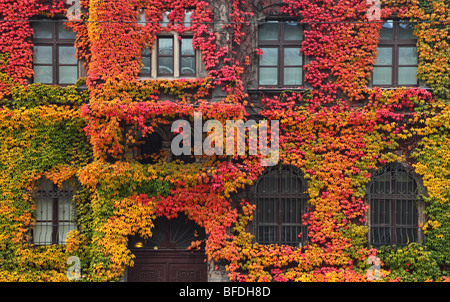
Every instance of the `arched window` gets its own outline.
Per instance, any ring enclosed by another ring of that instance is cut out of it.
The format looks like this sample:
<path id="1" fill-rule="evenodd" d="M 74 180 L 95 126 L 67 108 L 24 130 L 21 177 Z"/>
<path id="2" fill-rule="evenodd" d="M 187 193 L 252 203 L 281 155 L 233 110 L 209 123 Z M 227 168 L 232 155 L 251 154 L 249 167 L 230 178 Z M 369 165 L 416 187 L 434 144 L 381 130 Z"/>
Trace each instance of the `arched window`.
<path id="1" fill-rule="evenodd" d="M 261 244 L 284 244 L 294 246 L 301 246 L 306 244 L 307 240 L 307 225 L 302 224 L 302 216 L 308 211 L 308 197 L 306 192 L 307 188 L 306 183 L 298 170 L 290 167 L 281 167 L 277 166 L 266 170 L 257 182 L 255 190 L 255 199 L 256 205 L 254 225 L 255 223 L 255 237 L 257 242 Z"/>
<path id="2" fill-rule="evenodd" d="M 394 245 L 402 245 L 420 241 L 419 222 L 422 207 L 419 195 L 419 185 L 411 172 L 400 163 L 393 163 L 385 166 L 374 173 L 368 188 L 369 216 L 369 243 L 375 246 L 396 244 Z"/>
<path id="3" fill-rule="evenodd" d="M 36 220 L 32 235 L 33 243 L 36 245 L 65 244 L 66 235 L 70 231 L 76 229 L 76 226 L 73 222 L 73 207 L 72 202 L 74 186 L 68 181 L 63 182 L 61 189 L 51 181 L 47 179 L 41 179 L 38 184 L 38 189 L 34 196 L 36 207 Z"/>

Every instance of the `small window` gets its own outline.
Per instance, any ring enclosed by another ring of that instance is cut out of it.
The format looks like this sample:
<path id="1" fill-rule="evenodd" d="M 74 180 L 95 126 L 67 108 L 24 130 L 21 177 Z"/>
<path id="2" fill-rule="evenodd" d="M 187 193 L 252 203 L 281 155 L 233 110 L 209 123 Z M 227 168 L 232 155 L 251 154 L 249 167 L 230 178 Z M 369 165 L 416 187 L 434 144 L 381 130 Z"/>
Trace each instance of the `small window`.
<path id="1" fill-rule="evenodd" d="M 174 76 L 174 41 L 173 37 L 159 37 L 157 43 L 157 52 L 158 60 L 157 58 L 158 66 L 158 76 Z"/>
<path id="2" fill-rule="evenodd" d="M 144 66 L 142 68 L 141 66 L 140 75 L 143 77 L 151 77 L 151 53 L 149 49 L 147 48 L 145 48 L 142 52 L 142 62 Z"/>
<path id="3" fill-rule="evenodd" d="M 202 72 L 198 66 L 198 63 L 201 62 L 200 53 L 194 49 L 193 42 L 193 35 L 189 32 L 181 36 L 177 33 L 163 31 L 157 36 L 155 47 L 152 51 L 148 48 L 142 50 L 142 65 L 139 75 L 140 79 L 151 78 L 188 78 L 199 77 Z M 191 27 L 191 21 L 192 11 L 187 9 L 185 12 L 183 23 L 186 28 Z M 160 23 L 162 28 L 166 28 L 170 22 L 168 18 L 170 11 L 166 11 L 162 16 Z M 141 11 L 138 15 L 137 19 L 137 23 L 143 26 L 146 26 L 145 14 Z"/>
<path id="4" fill-rule="evenodd" d="M 62 188 L 59 188 L 48 179 L 45 180 L 41 180 L 38 186 L 38 190 L 35 195 L 36 209 L 36 222 L 32 232 L 33 244 L 38 245 L 65 244 L 66 236 L 69 231 L 76 229 L 76 225 L 72 222 L 73 210 L 72 202 L 73 194 L 73 186 L 67 181 L 63 183 Z"/>
<path id="5" fill-rule="evenodd" d="M 138 158 L 139 162 L 143 164 L 155 164 L 153 156 L 159 154 L 163 147 L 163 140 L 161 136 L 157 132 L 153 132 L 144 139 L 143 143 L 140 148 L 140 154 Z"/>
<path id="6" fill-rule="evenodd" d="M 278 21 L 269 21 L 259 26 L 259 48 L 262 52 L 259 61 L 259 68 L 258 81 L 260 86 L 283 87 L 302 86 L 304 77 L 303 72 L 304 59 L 300 51 L 303 36 L 302 26 L 297 22 L 291 21 L 280 22 Z"/>
<path id="7" fill-rule="evenodd" d="M 417 73 L 418 59 L 416 43 L 416 38 L 413 33 L 414 28 L 412 24 L 404 21 L 395 21 L 389 20 L 383 24 L 380 33 L 380 38 L 378 48 L 378 54 L 377 59 L 374 65 L 372 80 L 373 86 L 389 87 L 406 86 L 418 86 Z"/>
<path id="8" fill-rule="evenodd" d="M 369 209 L 370 213 L 369 222 L 369 243 L 375 246 L 388 245 L 404 245 L 413 242 L 419 242 L 419 205 L 420 201 L 419 196 L 419 187 L 417 181 L 405 167 L 398 163 L 394 163 L 386 166 L 374 173 L 370 182 L 368 192 Z"/>
<path id="9" fill-rule="evenodd" d="M 196 59 L 195 52 L 193 46 L 193 38 L 191 37 L 182 37 L 181 40 L 180 63 L 180 75 L 183 76 L 195 76 L 196 72 Z"/>
<path id="10" fill-rule="evenodd" d="M 62 20 L 55 21 L 49 20 L 42 20 L 32 23 L 33 31 L 33 41 L 34 45 L 33 52 L 33 64 L 34 76 L 33 81 L 36 83 L 60 85 L 62 86 L 74 84 L 77 80 L 79 76 L 78 69 L 78 62 L 76 58 L 76 49 L 74 46 L 76 36 L 71 30 L 66 28 Z"/>
<path id="11" fill-rule="evenodd" d="M 255 220 L 255 238 L 258 243 L 263 244 L 283 244 L 300 247 L 307 243 L 307 225 L 303 224 L 303 216 L 308 210 L 308 197 L 306 192 L 307 188 L 306 183 L 300 173 L 295 169 L 288 167 L 277 167 L 269 169 L 261 176 L 256 185 L 255 200 L 256 205 Z"/>

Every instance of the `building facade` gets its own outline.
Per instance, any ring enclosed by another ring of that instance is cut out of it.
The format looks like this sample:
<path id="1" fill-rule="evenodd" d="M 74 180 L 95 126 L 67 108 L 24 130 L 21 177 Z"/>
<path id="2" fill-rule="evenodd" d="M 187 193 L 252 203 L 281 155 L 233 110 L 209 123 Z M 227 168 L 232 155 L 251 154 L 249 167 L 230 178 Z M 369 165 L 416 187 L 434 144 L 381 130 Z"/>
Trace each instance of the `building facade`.
<path id="1" fill-rule="evenodd" d="M 293 0 L 260 1 L 190 0 L 77 0 L 68 5 L 64 1 L 8 0 L 1 5 L 0 76 L 1 127 L 0 186 L 0 280 L 5 281 L 303 281 L 449 281 L 450 251 L 450 89 L 449 4 L 445 1 L 315 1 Z"/>

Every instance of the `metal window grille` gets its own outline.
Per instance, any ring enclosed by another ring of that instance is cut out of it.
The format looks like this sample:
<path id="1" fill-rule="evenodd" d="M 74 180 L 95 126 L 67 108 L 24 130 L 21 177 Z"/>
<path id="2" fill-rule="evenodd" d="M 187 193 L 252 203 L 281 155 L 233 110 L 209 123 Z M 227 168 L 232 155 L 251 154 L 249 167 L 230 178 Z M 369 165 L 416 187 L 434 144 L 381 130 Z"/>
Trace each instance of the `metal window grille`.
<path id="1" fill-rule="evenodd" d="M 398 163 L 387 165 L 373 174 L 371 183 L 369 184 L 368 197 L 370 211 L 369 224 L 370 228 L 369 235 L 369 241 L 373 246 L 390 245 L 404 245 L 409 243 L 418 241 L 419 231 L 418 223 L 419 217 L 418 204 L 419 200 L 418 191 L 419 187 L 416 181 L 409 171 Z"/>
<path id="2" fill-rule="evenodd" d="M 31 232 L 32 242 L 35 245 L 65 244 L 66 235 L 70 231 L 76 229 L 76 225 L 72 222 L 73 210 L 72 204 L 73 192 L 73 187 L 67 182 L 63 183 L 62 188 L 59 188 L 49 180 L 44 180 L 40 182 L 38 191 L 33 195 L 36 203 L 36 220 Z"/>
<path id="3" fill-rule="evenodd" d="M 307 188 L 306 183 L 300 173 L 296 169 L 289 167 L 277 167 L 268 170 L 261 176 L 256 186 L 255 199 L 256 204 L 255 221 L 255 237 L 257 242 L 261 244 L 284 244 L 294 246 L 304 246 L 307 242 L 307 225 L 302 222 L 302 217 L 308 210 L 308 197 L 306 192 Z"/>

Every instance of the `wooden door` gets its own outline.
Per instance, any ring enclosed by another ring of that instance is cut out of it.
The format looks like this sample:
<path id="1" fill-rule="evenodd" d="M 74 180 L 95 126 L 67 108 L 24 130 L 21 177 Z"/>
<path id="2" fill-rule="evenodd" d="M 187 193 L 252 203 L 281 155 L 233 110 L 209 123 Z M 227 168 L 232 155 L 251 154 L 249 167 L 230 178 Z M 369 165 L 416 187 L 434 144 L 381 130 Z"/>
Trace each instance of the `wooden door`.
<path id="1" fill-rule="evenodd" d="M 187 250 L 192 241 L 205 239 L 204 230 L 184 216 L 180 216 L 176 219 L 168 220 L 164 218 L 160 218 L 155 221 L 155 226 L 152 237 L 148 239 L 144 239 L 139 237 L 130 237 L 129 242 L 131 251 L 136 257 L 134 260 L 134 266 L 128 269 L 128 282 L 207 282 L 207 268 L 206 257 L 204 251 L 193 251 Z"/>

